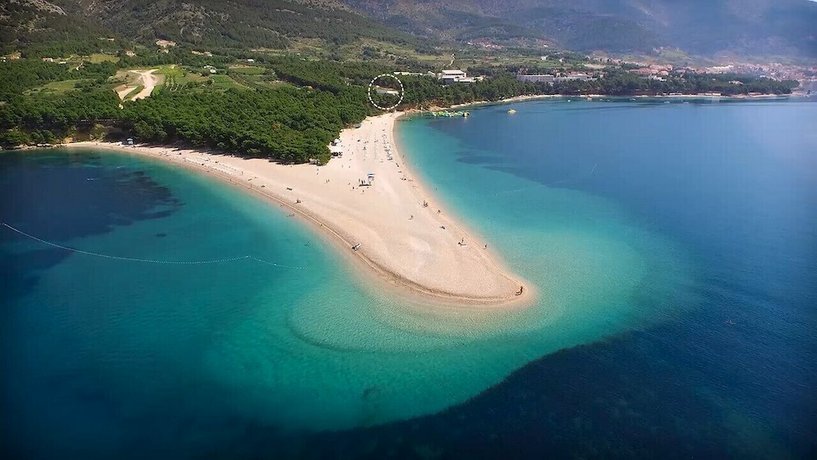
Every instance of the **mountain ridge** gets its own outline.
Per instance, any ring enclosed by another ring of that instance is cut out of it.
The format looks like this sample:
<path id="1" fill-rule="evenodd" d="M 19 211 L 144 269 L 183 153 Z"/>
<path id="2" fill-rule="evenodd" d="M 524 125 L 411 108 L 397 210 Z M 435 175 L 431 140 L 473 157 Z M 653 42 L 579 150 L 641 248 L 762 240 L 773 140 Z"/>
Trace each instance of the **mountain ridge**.
<path id="1" fill-rule="evenodd" d="M 547 0 L 283 0 L 6 0 L 0 4 L 0 51 L 6 53 L 20 49 L 41 49 L 40 54 L 64 54 L 59 50 L 105 48 L 105 37 L 115 37 L 127 42 L 147 44 L 162 39 L 201 48 L 288 49 L 297 41 L 316 39 L 326 51 L 359 39 L 406 44 L 427 49 L 438 44 L 539 49 L 558 48 L 585 52 L 598 51 L 620 54 L 651 55 L 666 49 L 696 56 L 716 57 L 731 56 L 817 58 L 817 3 L 805 0 Z"/>
<path id="2" fill-rule="evenodd" d="M 84 48 L 95 49 L 99 40 L 109 36 L 147 45 L 160 39 L 203 48 L 256 48 L 285 49 L 293 40 L 318 39 L 330 46 L 346 43 L 362 38 L 399 43 L 420 43 L 420 39 L 412 35 L 389 28 L 375 20 L 357 13 L 343 3 L 329 0 L 107 0 L 9 0 L 0 7 L 0 44 L 4 52 L 36 45 L 42 48 L 46 42 L 52 48 L 60 48 L 60 44 L 72 40 L 83 41 Z"/>
<path id="3" fill-rule="evenodd" d="M 423 36 L 452 38 L 461 41 L 487 40 L 512 45 L 515 38 L 522 38 L 521 42 L 539 40 L 573 50 L 648 53 L 662 47 L 677 48 L 695 54 L 713 56 L 720 54 L 817 56 L 817 3 L 804 0 L 690 0 L 682 2 L 662 0 L 448 0 L 443 3 L 427 0 L 343 0 L 347 5 L 397 28 Z M 491 35 L 485 32 L 506 31 L 506 36 Z"/>

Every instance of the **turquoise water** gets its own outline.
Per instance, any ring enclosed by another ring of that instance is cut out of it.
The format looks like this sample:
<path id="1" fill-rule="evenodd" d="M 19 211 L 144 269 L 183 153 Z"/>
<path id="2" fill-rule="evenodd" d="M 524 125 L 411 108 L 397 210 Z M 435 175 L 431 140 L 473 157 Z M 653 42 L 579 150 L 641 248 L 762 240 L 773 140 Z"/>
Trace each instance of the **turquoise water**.
<path id="1" fill-rule="evenodd" d="M 517 104 L 515 117 L 505 113 L 509 106 L 481 107 L 468 119 L 400 121 L 397 136 L 414 166 L 446 201 L 446 211 L 458 215 L 484 236 L 514 270 L 537 286 L 541 297 L 535 306 L 519 311 L 443 310 L 384 296 L 351 272 L 336 248 L 297 220 L 255 198 L 195 174 L 125 155 L 94 152 L 4 153 L 0 158 L 1 221 L 43 240 L 97 254 L 72 253 L 0 228 L 0 245 L 4 278 L 2 350 L 4 434 L 11 452 L 48 457 L 67 452 L 89 456 L 144 455 L 258 454 L 261 450 L 327 456 L 343 444 L 354 454 L 388 452 L 358 440 L 369 435 L 392 440 L 412 434 L 420 445 L 438 423 L 454 423 L 475 439 L 486 436 L 485 423 L 512 407 L 533 406 L 563 393 L 565 400 L 594 400 L 576 376 L 591 358 L 552 362 L 542 356 L 577 345 L 593 344 L 608 363 L 637 364 L 641 356 L 624 346 L 604 345 L 618 336 L 666 329 L 684 345 L 716 311 L 737 326 L 776 308 L 805 328 L 815 323 L 810 301 L 814 294 L 815 147 L 814 104 L 682 104 L 548 101 Z M 772 355 L 792 348 L 768 337 L 794 336 L 796 358 L 815 352 L 811 334 L 781 326 L 773 332 L 759 331 Z M 749 416 L 758 409 L 731 404 L 732 424 L 773 439 L 777 432 Z M 651 385 L 617 382 L 617 369 L 604 368 L 591 379 L 655 394 Z M 504 380 L 531 361 L 549 363 L 542 377 Z M 489 398 L 505 389 L 532 396 L 523 404 L 507 404 Z M 557 422 L 537 420 L 519 431 L 548 439 L 539 427 Z M 644 361 L 683 364 L 698 359 L 674 354 Z M 791 379 L 810 389 L 813 365 Z M 602 440 L 607 430 L 600 424 L 581 438 Z M 544 382 L 556 377 L 576 390 L 554 389 Z M 438 416 L 387 424 L 451 408 Z M 751 299 L 770 297 L 770 306 L 754 307 Z M 182 264 L 154 262 L 202 262 L 240 258 L 216 263 Z M 667 402 L 653 400 L 654 417 Z M 685 423 L 698 427 L 712 414 Z M 128 261 L 101 256 L 130 257 L 152 262 Z M 323 430 L 348 430 L 323 438 Z M 694 432 L 687 446 L 704 437 Z M 796 393 L 786 401 L 807 401 Z M 453 433 L 448 448 L 458 449 Z M 718 380 L 718 389 L 734 385 Z"/>

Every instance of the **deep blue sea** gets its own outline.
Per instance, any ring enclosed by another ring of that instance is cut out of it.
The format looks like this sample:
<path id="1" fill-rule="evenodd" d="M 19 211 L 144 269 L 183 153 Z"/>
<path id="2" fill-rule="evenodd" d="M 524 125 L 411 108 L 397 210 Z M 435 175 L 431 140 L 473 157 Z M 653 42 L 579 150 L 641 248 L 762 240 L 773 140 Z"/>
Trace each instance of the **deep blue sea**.
<path id="1" fill-rule="evenodd" d="M 453 212 L 487 238 L 514 270 L 539 288 L 538 304 L 522 312 L 424 312 L 375 291 L 350 272 L 335 247 L 283 211 L 205 177 L 128 155 L 89 151 L 3 152 L 0 156 L 0 270 L 3 279 L 0 307 L 0 449 L 6 458 L 541 458 L 553 457 L 814 458 L 817 453 L 817 166 L 817 103 L 791 101 L 556 100 L 479 107 L 467 118 L 403 120 L 396 128 L 401 151 Z"/>

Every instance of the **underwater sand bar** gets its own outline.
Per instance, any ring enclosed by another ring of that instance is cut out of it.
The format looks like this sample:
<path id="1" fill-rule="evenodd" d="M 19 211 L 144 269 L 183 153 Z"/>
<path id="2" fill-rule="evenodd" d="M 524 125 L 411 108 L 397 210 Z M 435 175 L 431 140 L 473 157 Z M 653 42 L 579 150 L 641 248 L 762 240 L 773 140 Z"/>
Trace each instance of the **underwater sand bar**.
<path id="1" fill-rule="evenodd" d="M 284 165 L 261 159 L 246 159 L 228 155 L 158 146 L 125 146 L 110 143 L 88 142 L 69 144 L 71 148 L 111 149 L 149 156 L 202 172 L 254 192 L 287 210 L 294 217 L 304 218 L 326 234 L 367 271 L 403 291 L 419 296 L 420 300 L 449 305 L 475 305 L 528 304 L 534 295 L 531 285 L 509 271 L 499 257 L 491 251 L 491 243 L 480 237 L 450 215 L 444 204 L 435 198 L 407 165 L 394 140 L 394 126 L 401 113 L 392 113 L 366 119 L 358 128 L 344 130 L 332 148 L 337 156 L 324 166 L 312 164 Z"/>

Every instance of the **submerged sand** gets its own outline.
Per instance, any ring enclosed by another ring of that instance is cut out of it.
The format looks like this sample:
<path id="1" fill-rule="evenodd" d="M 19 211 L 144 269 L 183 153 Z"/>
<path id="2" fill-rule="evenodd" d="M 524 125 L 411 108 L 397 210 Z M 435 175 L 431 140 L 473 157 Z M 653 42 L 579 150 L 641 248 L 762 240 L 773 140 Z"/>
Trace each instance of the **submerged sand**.
<path id="1" fill-rule="evenodd" d="M 279 206 L 285 206 L 293 217 L 305 219 L 322 231 L 355 261 L 390 285 L 436 303 L 455 305 L 478 305 L 526 303 L 532 298 L 531 286 L 510 272 L 495 253 L 490 250 L 491 244 L 451 216 L 443 203 L 432 195 L 411 170 L 395 144 L 393 130 L 399 112 L 366 119 L 360 127 L 342 131 L 338 148 L 343 154 L 326 165 L 283 165 L 263 159 L 249 159 L 194 150 L 93 142 L 69 144 L 72 148 L 88 147 L 119 150 L 149 156 L 203 172 L 255 192 Z"/>

